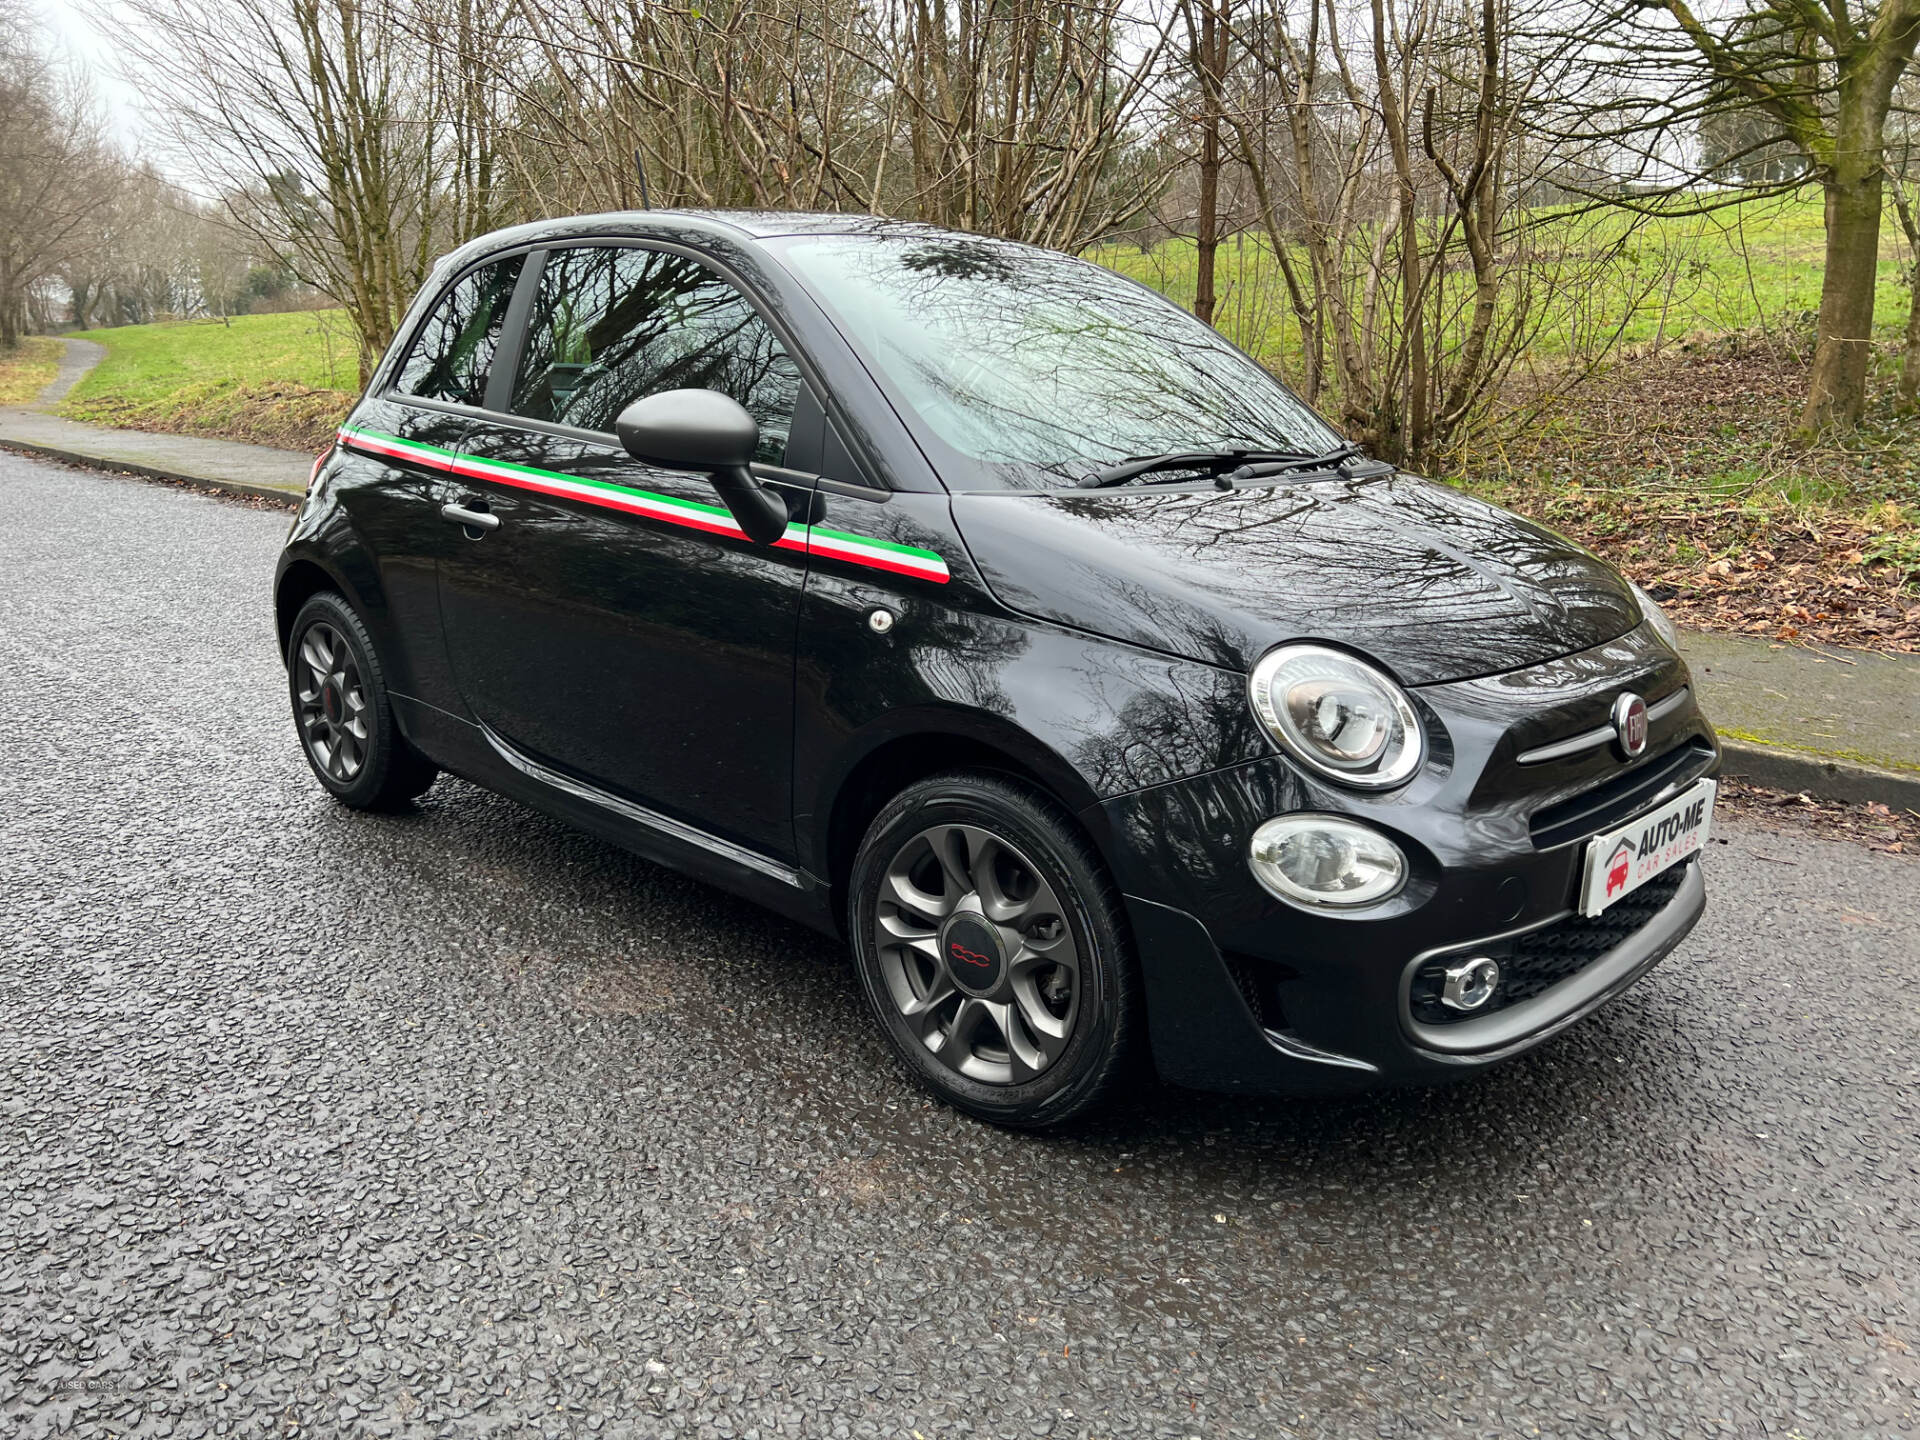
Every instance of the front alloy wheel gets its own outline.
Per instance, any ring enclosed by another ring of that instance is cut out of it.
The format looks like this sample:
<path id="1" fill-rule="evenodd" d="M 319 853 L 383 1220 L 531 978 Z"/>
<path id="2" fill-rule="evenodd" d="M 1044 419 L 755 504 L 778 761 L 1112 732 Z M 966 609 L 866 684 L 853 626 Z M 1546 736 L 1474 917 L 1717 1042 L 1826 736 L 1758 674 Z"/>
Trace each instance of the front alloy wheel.
<path id="1" fill-rule="evenodd" d="M 1029 1128 L 1059 1123 L 1091 1106 L 1119 1072 L 1130 1035 L 1134 992 L 1131 958 L 1119 899 L 1096 854 L 1067 814 L 1047 799 L 997 775 L 965 774 L 939 777 L 912 786 L 876 816 L 856 859 L 852 884 L 854 949 L 859 970 L 875 1014 L 906 1064 L 938 1096 L 985 1119 Z"/>
<path id="2" fill-rule="evenodd" d="M 977 825 L 950 823 L 923 829 L 900 847 L 884 873 L 874 924 L 874 942 L 892 1001 L 926 1050 L 948 1068 L 983 1083 L 1006 1085 L 1032 1079 L 1058 1061 L 1074 1028 L 1080 954 L 1058 898 L 1035 864 L 1010 842 Z"/>

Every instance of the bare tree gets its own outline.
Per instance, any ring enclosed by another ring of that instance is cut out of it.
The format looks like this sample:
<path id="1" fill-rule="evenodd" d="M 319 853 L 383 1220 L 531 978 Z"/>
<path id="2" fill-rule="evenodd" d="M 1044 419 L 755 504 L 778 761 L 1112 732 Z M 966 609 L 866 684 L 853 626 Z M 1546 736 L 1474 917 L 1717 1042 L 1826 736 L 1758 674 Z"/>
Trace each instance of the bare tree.
<path id="1" fill-rule="evenodd" d="M 1166 39 L 1165 26 L 1121 0 L 1076 0 L 1048 4 L 1035 0 L 914 0 L 885 65 L 899 84 L 913 166 L 913 188 L 889 203 L 891 212 L 1077 251 L 1140 206 L 1159 177 L 1137 149 L 1131 127 L 1153 94 Z"/>
<path id="2" fill-rule="evenodd" d="M 865 11 L 843 0 L 820 4 L 783 0 L 762 4 L 627 4 L 620 0 L 593 0 L 563 8 L 505 0 L 496 6 L 488 50 L 496 82 L 511 88 L 516 114 L 510 145 L 516 177 L 540 209 L 625 208 L 641 203 L 633 155 L 643 156 L 655 203 L 806 208 L 862 208 L 867 196 L 866 174 L 880 148 L 879 121 L 873 106 Z"/>
<path id="3" fill-rule="evenodd" d="M 502 0 L 491 53 L 497 80 L 512 89 L 516 115 L 510 146 L 516 175 L 540 209 L 629 206 L 640 200 L 630 156 L 642 154 L 656 203 L 872 211 L 1079 249 L 1142 203 L 1162 173 L 1138 162 L 1136 122 L 1158 76 L 1164 31 L 1125 0 L 762 0 L 753 4 L 684 0 L 638 6 L 619 0 L 591 0 L 559 9 L 527 0 Z"/>
<path id="4" fill-rule="evenodd" d="M 1887 125 L 1896 88 L 1920 40 L 1920 0 L 1745 0 L 1703 11 L 1690 0 L 1623 0 L 1596 12 L 1579 29 L 1595 81 L 1567 108 L 1584 116 L 1586 132 L 1639 155 L 1642 174 L 1668 193 L 1691 191 L 1700 176 L 1700 152 L 1687 146 L 1704 121 L 1745 140 L 1714 145 L 1704 159 L 1724 178 L 1740 160 L 1764 161 L 1783 141 L 1799 153 L 1805 165 L 1755 164 L 1747 183 L 1777 189 L 1810 180 L 1821 187 L 1825 211 L 1825 254 L 1816 344 L 1800 429 L 1808 434 L 1857 422 L 1865 404 L 1882 214 L 1887 196 Z M 1655 201 L 1630 193 L 1624 203 L 1651 206 Z M 1582 129 L 1571 124 L 1554 132 L 1563 139 Z M 1706 204 L 1728 204 L 1725 194 L 1705 197 Z"/>
<path id="5" fill-rule="evenodd" d="M 31 295 L 89 238 L 88 227 L 110 198 L 101 182 L 104 154 L 90 90 L 82 78 L 56 64 L 19 0 L 0 0 L 0 351 L 17 346 Z"/>
<path id="6" fill-rule="evenodd" d="M 1233 13 L 1236 41 L 1221 87 L 1235 164 L 1249 177 L 1254 213 L 1300 338 L 1298 383 L 1308 398 L 1332 410 L 1352 435 L 1397 458 L 1430 460 L 1486 418 L 1507 379 L 1550 319 L 1604 349 L 1606 332 L 1571 323 L 1591 292 L 1575 282 L 1604 256 L 1552 241 L 1537 227 L 1531 196 L 1555 157 L 1522 144 L 1536 93 L 1566 78 L 1568 56 L 1519 50 L 1503 0 L 1242 0 Z M 1575 369 L 1593 356 L 1561 354 L 1559 364 Z"/>
<path id="7" fill-rule="evenodd" d="M 97 179 L 106 203 L 89 219 L 83 242 L 70 247 L 57 273 L 67 291 L 70 320 L 78 327 L 142 323 L 164 318 L 237 313 L 249 300 L 248 277 L 258 257 L 243 234 L 226 222 L 221 207 L 194 197 L 147 165 L 118 160 L 101 165 Z"/>
<path id="8" fill-rule="evenodd" d="M 121 13 L 132 15 L 154 40 L 142 57 L 178 151 L 209 189 L 227 197 L 231 221 L 306 281 L 335 299 L 347 312 L 358 335 L 363 379 L 388 343 L 413 293 L 439 252 L 495 222 L 491 116 L 485 107 L 491 78 L 480 71 L 476 0 L 433 0 L 421 14 L 401 10 L 402 0 L 231 0 L 217 7 L 191 0 L 126 0 Z M 430 51 L 415 38 L 429 26 L 443 43 Z"/>

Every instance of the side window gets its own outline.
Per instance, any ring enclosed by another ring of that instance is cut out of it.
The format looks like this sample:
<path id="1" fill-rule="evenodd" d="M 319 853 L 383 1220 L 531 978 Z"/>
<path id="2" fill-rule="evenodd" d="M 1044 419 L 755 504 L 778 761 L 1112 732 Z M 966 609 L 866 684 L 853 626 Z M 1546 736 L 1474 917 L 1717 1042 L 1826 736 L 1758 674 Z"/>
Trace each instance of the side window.
<path id="1" fill-rule="evenodd" d="M 675 254 L 630 248 L 594 247 L 555 251 L 548 256 L 528 328 L 510 408 L 517 414 L 609 433 L 624 407 L 647 395 L 678 388 L 709 388 L 731 396 L 753 414 L 761 429 L 757 460 L 778 465 L 784 458 L 800 381 L 798 368 L 752 305 L 730 284 L 695 260 Z"/>
<path id="2" fill-rule="evenodd" d="M 514 256 L 483 267 L 465 277 L 442 299 L 423 324 L 393 387 L 398 393 L 477 406 L 482 406 L 490 368 L 501 338 L 506 309 L 521 271 L 524 256 Z"/>

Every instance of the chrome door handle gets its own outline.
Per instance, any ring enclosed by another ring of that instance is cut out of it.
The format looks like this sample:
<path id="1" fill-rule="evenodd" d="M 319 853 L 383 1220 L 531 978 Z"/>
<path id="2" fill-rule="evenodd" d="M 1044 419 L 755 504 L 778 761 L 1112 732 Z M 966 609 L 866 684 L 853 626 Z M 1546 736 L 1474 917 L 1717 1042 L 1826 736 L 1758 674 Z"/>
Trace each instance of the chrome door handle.
<path id="1" fill-rule="evenodd" d="M 441 515 L 446 519 L 474 529 L 489 530 L 497 529 L 501 522 L 497 516 L 487 511 L 470 509 L 458 503 L 449 503 L 441 506 Z"/>

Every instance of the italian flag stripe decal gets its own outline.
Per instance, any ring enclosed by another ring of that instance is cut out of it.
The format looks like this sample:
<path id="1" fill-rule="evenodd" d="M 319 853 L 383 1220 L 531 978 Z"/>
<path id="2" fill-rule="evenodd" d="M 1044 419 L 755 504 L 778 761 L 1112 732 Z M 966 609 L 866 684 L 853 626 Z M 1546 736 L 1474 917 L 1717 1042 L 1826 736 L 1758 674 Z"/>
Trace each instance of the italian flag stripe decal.
<path id="1" fill-rule="evenodd" d="M 578 501 L 743 541 L 747 538 L 725 508 L 607 482 L 473 456 L 357 427 L 342 427 L 338 433 L 342 444 L 369 454 L 411 461 L 453 474 L 482 479 L 559 498 Z M 824 528 L 792 524 L 774 546 L 945 584 L 951 579 L 947 565 L 936 552 Z"/>

